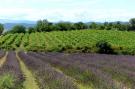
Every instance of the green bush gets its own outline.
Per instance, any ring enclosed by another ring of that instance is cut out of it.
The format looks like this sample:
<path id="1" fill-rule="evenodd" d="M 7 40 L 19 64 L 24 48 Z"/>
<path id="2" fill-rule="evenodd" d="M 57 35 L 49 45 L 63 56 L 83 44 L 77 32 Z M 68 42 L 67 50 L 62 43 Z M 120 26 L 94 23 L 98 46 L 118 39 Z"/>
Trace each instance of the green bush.
<path id="1" fill-rule="evenodd" d="M 0 76 L 0 89 L 12 89 L 14 85 L 14 77 L 12 75 L 6 74 L 2 76 Z"/>
<path id="2" fill-rule="evenodd" d="M 102 40 L 102 41 L 97 42 L 96 46 L 98 50 L 98 53 L 107 54 L 114 54 L 114 51 L 111 46 L 107 41 Z"/>

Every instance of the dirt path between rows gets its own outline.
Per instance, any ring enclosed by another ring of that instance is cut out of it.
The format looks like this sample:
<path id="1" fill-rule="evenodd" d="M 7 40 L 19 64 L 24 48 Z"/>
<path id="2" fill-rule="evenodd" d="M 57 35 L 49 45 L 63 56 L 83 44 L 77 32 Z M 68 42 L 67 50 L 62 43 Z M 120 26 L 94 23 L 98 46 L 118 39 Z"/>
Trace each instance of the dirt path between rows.
<path id="1" fill-rule="evenodd" d="M 0 67 L 2 67 L 6 60 L 8 52 L 5 53 L 7 54 L 3 55 L 5 56 L 1 58 L 0 61 Z"/>
<path id="2" fill-rule="evenodd" d="M 25 76 L 24 89 L 40 89 L 38 85 L 37 84 L 36 80 L 31 72 L 26 66 L 24 63 L 17 54 L 16 52 L 17 59 L 19 60 L 21 68 L 22 71 Z"/>

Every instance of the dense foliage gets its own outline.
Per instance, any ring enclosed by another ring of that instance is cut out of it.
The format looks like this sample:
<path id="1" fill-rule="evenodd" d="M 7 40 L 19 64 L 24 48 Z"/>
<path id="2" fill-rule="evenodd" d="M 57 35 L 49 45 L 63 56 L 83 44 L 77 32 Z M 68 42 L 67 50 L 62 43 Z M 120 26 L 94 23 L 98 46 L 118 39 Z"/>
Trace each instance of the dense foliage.
<path id="1" fill-rule="evenodd" d="M 11 31 L 8 32 L 12 33 L 25 33 L 25 29 L 27 29 L 23 26 L 21 25 L 17 25 L 13 27 Z"/>
<path id="2" fill-rule="evenodd" d="M 107 42 L 102 40 L 102 41 L 97 42 L 96 46 L 98 49 L 99 54 L 100 53 L 107 54 L 113 54 L 114 53 L 112 48 L 110 44 Z"/>
<path id="3" fill-rule="evenodd" d="M 0 35 L 3 33 L 4 29 L 4 28 L 3 24 L 0 24 Z"/>
<path id="4" fill-rule="evenodd" d="M 0 48 L 9 50 L 10 49 L 17 50 L 19 49 L 29 51 L 46 51 L 65 52 L 90 52 L 88 53 L 95 52 L 99 52 L 99 47 L 101 45 L 103 45 L 103 47 L 100 47 L 102 51 L 104 49 L 110 50 L 112 49 L 114 53 L 125 54 L 135 54 L 135 42 L 134 38 L 135 36 L 134 32 L 113 31 L 101 30 L 83 30 L 77 31 L 77 30 L 75 31 L 61 31 L 49 32 L 45 33 L 43 32 L 37 33 L 39 32 L 35 33 L 27 34 L 29 33 L 21 34 L 9 34 L 0 37 Z M 97 46 L 96 45 L 99 41 L 103 41 L 102 40 L 108 43 L 109 44 L 103 43 L 105 42 L 101 42 L 99 46 Z M 109 48 L 108 49 L 108 44 L 111 46 L 111 48 Z"/>
<path id="5" fill-rule="evenodd" d="M 90 29 L 105 30 L 113 30 L 128 31 L 132 31 L 130 30 L 134 31 L 135 29 L 135 18 L 131 18 L 129 22 L 119 22 L 121 21 L 114 22 L 110 22 L 98 23 L 94 22 L 88 23 L 78 22 L 74 23 L 70 22 L 62 22 L 54 23 L 50 22 L 47 20 L 41 20 L 37 21 L 37 24 L 33 27 L 25 28 L 25 27 L 21 25 L 17 25 L 13 27 L 10 31 L 6 32 L 6 34 L 9 33 L 22 33 L 29 32 L 27 33 L 39 32 L 43 32 L 58 31 L 62 31 L 77 30 Z M 0 24 L 0 28 L 3 29 L 3 28 Z M 3 31 L 2 29 L 0 32 Z"/>

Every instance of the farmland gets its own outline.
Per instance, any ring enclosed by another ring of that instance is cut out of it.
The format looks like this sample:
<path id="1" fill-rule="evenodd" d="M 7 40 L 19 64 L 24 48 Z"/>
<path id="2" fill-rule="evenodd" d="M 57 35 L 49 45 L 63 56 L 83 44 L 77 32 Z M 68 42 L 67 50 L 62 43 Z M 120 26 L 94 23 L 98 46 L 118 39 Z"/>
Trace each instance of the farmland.
<path id="1" fill-rule="evenodd" d="M 0 49 L 1 47 L 0 54 L 0 89 L 135 89 L 135 56 L 130 56 L 135 54 L 135 42 L 134 38 L 135 36 L 134 32 L 130 32 L 98 30 L 83 30 L 79 31 L 63 31 L 45 32 L 47 33 L 42 32 L 38 33 L 39 32 L 28 34 L 29 33 L 22 34 L 24 33 L 18 34 L 9 34 L 0 36 Z M 110 44 L 113 51 L 120 55 L 97 54 L 98 50 L 97 46 L 96 46 L 98 42 L 104 40 Z M 130 55 L 124 55 L 122 54 L 132 54 Z"/>
<path id="2" fill-rule="evenodd" d="M 119 54 L 135 54 L 135 39 L 134 41 L 135 36 L 134 32 L 118 31 L 97 30 L 82 30 L 80 31 L 66 31 L 60 32 L 62 31 L 46 32 L 47 33 L 42 32 L 38 33 L 39 32 L 35 33 L 27 34 L 29 33 L 23 34 L 8 34 L 0 37 L 0 48 L 6 50 L 21 50 L 30 51 L 34 51 L 55 52 L 82 52 L 93 53 L 97 52 L 97 48 L 95 46 L 98 41 L 100 41 L 104 40 L 111 44 L 113 50 Z"/>
<path id="3" fill-rule="evenodd" d="M 135 0 L 116 0 L 1 0 L 0 7 L 0 69 L 0 89 L 135 89 L 135 16 L 135 4 L 134 6 Z"/>
<path id="4" fill-rule="evenodd" d="M 22 51 L 18 52 L 12 51 L 7 52 L 3 51 L 0 51 L 0 61 L 5 60 L 1 65 L 0 70 L 0 89 L 135 89 L 135 57 L 133 56 L 113 55 L 99 54 L 79 53 L 66 53 L 46 52 L 48 53 L 42 52 L 27 52 L 27 53 Z"/>

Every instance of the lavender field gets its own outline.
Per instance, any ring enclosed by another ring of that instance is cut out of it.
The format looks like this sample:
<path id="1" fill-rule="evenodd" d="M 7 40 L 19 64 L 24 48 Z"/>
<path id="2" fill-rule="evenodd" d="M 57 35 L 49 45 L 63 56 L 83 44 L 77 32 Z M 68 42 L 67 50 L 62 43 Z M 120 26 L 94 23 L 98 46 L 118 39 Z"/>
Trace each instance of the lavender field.
<path id="1" fill-rule="evenodd" d="M 121 55 L 112 55 L 100 54 L 80 53 L 58 53 L 30 52 L 18 52 L 10 51 L 8 52 L 0 51 L 0 89 L 135 89 L 135 56 Z"/>

